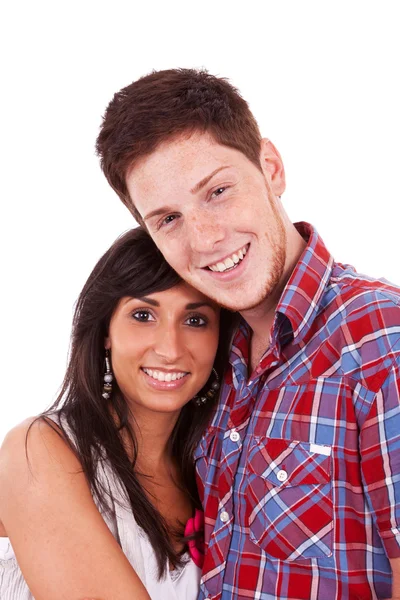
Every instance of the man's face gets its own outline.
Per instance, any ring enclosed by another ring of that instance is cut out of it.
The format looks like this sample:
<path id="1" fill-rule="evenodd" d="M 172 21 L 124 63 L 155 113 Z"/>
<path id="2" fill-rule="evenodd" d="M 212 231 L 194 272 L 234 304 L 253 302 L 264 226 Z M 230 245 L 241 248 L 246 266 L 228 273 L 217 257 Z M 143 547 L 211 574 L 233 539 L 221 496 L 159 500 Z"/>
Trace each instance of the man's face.
<path id="1" fill-rule="evenodd" d="M 126 179 L 129 193 L 144 221 L 150 234 L 168 262 L 184 280 L 223 306 L 243 312 L 260 304 L 276 289 L 283 276 L 286 254 L 286 239 L 284 225 L 277 208 L 275 194 L 279 194 L 284 176 L 277 176 L 275 167 L 259 169 L 243 154 L 235 149 L 218 144 L 210 135 L 198 133 L 188 137 L 182 137 L 163 144 L 150 155 L 139 162 L 128 174 Z"/>

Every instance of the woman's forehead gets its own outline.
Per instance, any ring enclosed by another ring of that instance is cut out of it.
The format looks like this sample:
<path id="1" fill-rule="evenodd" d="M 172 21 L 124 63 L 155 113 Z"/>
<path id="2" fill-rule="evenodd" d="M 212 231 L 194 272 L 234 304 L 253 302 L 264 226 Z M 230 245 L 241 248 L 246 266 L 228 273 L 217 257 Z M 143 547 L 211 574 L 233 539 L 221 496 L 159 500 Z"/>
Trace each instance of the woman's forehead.
<path id="1" fill-rule="evenodd" d="M 137 302 L 139 300 L 145 300 L 149 305 L 159 306 L 170 305 L 188 309 L 203 306 L 208 306 L 216 311 L 220 310 L 217 304 L 201 292 L 187 283 L 182 281 L 178 284 L 166 290 L 143 294 L 139 297 L 126 296 L 120 300 L 118 308 L 122 308 L 128 304 Z"/>

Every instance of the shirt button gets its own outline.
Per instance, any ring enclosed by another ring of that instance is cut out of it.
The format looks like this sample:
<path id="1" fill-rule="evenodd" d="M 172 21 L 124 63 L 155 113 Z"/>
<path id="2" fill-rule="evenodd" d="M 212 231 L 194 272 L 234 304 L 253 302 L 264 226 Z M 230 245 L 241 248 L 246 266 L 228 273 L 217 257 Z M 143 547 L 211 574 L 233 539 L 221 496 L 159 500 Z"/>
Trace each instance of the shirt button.
<path id="1" fill-rule="evenodd" d="M 224 511 L 222 511 L 220 515 L 220 520 L 224 523 L 225 523 L 229 520 L 229 516 L 228 512 Z"/>
<path id="2" fill-rule="evenodd" d="M 231 431 L 230 436 L 231 441 L 236 442 L 238 442 L 240 439 L 240 434 L 236 431 L 232 430 L 234 431 Z"/>
<path id="3" fill-rule="evenodd" d="M 280 482 L 284 482 L 286 481 L 288 477 L 288 473 L 284 470 L 279 470 L 277 474 L 277 478 Z"/>

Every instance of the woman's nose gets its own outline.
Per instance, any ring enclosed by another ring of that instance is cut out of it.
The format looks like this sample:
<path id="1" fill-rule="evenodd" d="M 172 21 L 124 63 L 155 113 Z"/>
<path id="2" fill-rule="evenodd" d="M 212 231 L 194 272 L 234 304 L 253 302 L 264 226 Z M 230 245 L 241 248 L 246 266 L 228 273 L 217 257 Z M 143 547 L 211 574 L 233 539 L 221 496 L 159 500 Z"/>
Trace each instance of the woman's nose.
<path id="1" fill-rule="evenodd" d="M 177 325 L 173 324 L 169 324 L 164 327 L 160 327 L 156 337 L 154 350 L 156 354 L 164 359 L 167 363 L 172 363 L 181 358 L 183 351 L 183 343 L 181 334 Z"/>

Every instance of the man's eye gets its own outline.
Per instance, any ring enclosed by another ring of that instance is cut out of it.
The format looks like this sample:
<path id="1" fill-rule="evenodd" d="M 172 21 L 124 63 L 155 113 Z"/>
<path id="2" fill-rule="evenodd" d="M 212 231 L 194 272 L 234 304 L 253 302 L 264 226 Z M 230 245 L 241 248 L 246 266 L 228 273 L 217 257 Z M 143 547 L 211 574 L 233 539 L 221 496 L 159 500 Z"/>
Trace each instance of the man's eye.
<path id="1" fill-rule="evenodd" d="M 177 215 L 169 215 L 162 219 L 160 223 L 159 228 L 165 225 L 167 225 L 176 220 Z"/>
<path id="2" fill-rule="evenodd" d="M 226 189 L 226 187 L 219 187 L 211 194 L 211 198 L 214 198 L 220 196 Z"/>
<path id="3" fill-rule="evenodd" d="M 202 317 L 197 315 L 194 315 L 187 318 L 186 323 L 192 327 L 203 327 L 208 324 L 207 323 L 206 319 Z"/>
<path id="4" fill-rule="evenodd" d="M 154 321 L 155 320 L 151 313 L 148 311 L 143 310 L 139 310 L 132 313 L 132 317 L 136 320 L 142 322 Z"/>

